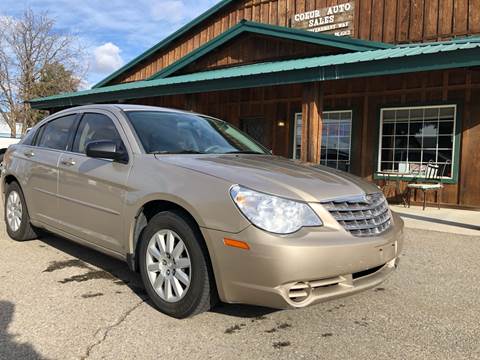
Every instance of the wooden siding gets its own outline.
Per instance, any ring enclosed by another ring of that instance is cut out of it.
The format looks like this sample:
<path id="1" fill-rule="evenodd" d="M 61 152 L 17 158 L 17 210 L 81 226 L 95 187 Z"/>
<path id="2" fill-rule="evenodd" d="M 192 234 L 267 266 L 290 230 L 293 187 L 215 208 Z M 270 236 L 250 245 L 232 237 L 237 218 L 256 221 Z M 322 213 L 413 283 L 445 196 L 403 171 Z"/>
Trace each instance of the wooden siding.
<path id="1" fill-rule="evenodd" d="M 312 84 L 265 87 L 137 100 L 135 103 L 163 106 L 193 110 L 228 120 L 239 127 L 242 119 L 255 118 L 263 123 L 268 132 L 265 145 L 275 154 L 287 157 L 292 157 L 293 125 L 294 114 L 307 111 L 304 106 L 315 98 L 315 94 L 312 89 L 322 90 L 323 96 L 322 106 L 326 110 L 353 110 L 351 172 L 373 182 L 373 175 L 376 169 L 378 140 L 379 108 L 387 106 L 431 105 L 441 103 L 458 103 L 460 110 L 461 138 L 459 171 L 457 184 L 445 184 L 442 201 L 447 204 L 480 207 L 480 151 L 478 139 L 480 139 L 480 103 L 475 100 L 480 98 L 480 68 L 406 74 L 384 77 L 375 77 L 323 82 L 320 87 L 312 88 Z M 428 194 L 428 200 L 433 201 L 433 194 Z M 309 147 L 316 153 L 316 148 L 309 143 Z M 421 195 L 419 191 L 416 201 L 421 201 Z M 277 126 L 280 121 L 285 126 Z"/>
<path id="2" fill-rule="evenodd" d="M 337 54 L 343 52 L 341 49 L 330 47 L 321 46 L 289 40 L 249 34 L 244 34 L 205 56 L 181 70 L 176 74 L 183 74 L 214 69 L 242 64 L 247 64 L 251 63 L 282 59 L 300 58 L 313 56 Z"/>
<path id="3" fill-rule="evenodd" d="M 363 39 L 393 43 L 428 41 L 435 41 L 470 34 L 480 34 L 480 0 L 356 0 L 355 12 L 355 37 Z M 145 79 L 222 33 L 243 19 L 283 26 L 289 26 L 291 17 L 297 12 L 306 11 L 346 2 L 345 0 L 239 0 L 192 29 L 163 50 L 153 55 L 132 69 L 121 75 L 110 83 L 129 82 Z"/>

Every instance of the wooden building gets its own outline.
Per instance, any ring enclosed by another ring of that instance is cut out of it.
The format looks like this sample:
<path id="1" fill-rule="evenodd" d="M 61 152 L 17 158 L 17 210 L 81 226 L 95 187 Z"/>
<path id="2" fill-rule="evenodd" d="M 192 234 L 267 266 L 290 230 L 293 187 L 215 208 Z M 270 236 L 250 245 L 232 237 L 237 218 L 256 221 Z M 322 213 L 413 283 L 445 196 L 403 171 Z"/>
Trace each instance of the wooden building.
<path id="1" fill-rule="evenodd" d="M 423 167 L 430 161 L 446 165 L 442 202 L 454 206 L 480 208 L 480 0 L 307 0 L 224 0 L 130 62 L 89 90 L 32 100 L 32 107 L 54 111 L 70 106 L 92 103 L 127 102 L 187 109 L 215 116 L 236 124 L 279 155 L 322 164 L 350 172 L 370 180 L 382 181 L 381 171 Z"/>

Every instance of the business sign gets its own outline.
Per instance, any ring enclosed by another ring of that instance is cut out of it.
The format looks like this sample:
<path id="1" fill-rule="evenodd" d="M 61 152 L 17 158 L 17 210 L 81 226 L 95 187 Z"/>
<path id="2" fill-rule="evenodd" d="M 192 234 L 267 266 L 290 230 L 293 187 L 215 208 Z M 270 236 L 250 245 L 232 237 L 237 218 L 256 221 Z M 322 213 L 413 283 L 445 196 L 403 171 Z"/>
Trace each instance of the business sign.
<path id="1" fill-rule="evenodd" d="M 305 29 L 309 31 L 333 34 L 337 36 L 354 36 L 354 1 L 336 5 L 320 9 L 295 14 L 291 21 L 291 27 L 296 28 Z"/>

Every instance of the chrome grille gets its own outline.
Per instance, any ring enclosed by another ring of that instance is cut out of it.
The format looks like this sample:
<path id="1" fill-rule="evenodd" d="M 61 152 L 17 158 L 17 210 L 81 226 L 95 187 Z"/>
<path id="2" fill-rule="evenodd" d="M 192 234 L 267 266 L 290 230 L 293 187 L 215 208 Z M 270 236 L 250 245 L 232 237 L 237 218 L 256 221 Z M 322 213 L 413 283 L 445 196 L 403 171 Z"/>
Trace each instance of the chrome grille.
<path id="1" fill-rule="evenodd" d="M 353 235 L 361 237 L 379 235 L 388 229 L 391 225 L 391 214 L 385 198 L 381 192 L 358 197 L 334 200 L 322 203 L 322 204 L 339 223 L 348 231 Z"/>

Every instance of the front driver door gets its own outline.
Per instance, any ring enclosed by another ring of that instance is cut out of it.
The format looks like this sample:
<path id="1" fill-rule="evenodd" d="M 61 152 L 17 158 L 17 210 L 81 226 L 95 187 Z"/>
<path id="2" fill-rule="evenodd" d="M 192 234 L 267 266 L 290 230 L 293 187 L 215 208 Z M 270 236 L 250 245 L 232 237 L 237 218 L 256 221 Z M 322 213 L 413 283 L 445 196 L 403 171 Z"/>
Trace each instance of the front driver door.
<path id="1" fill-rule="evenodd" d="M 117 119 L 108 112 L 84 113 L 81 119 L 73 142 L 72 151 L 62 154 L 59 163 L 59 207 L 62 211 L 61 215 L 62 229 L 67 232 L 102 248 L 118 252 L 123 252 L 123 211 L 127 180 L 130 169 L 130 163 L 125 164 L 106 159 L 89 158 L 85 154 L 85 149 L 88 142 L 98 140 L 112 140 L 129 152 L 128 145 L 124 133 Z"/>

